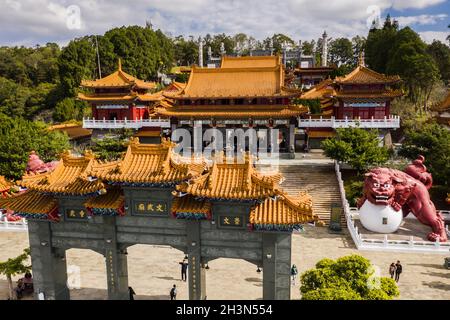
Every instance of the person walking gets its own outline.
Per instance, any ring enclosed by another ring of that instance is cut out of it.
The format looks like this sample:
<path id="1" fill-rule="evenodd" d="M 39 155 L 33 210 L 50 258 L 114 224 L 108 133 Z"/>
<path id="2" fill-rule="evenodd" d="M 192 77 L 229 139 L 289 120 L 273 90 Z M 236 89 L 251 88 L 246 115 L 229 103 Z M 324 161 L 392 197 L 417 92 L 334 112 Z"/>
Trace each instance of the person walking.
<path id="1" fill-rule="evenodd" d="M 394 266 L 396 266 L 395 273 L 395 280 L 398 284 L 400 276 L 400 275 L 402 272 L 402 266 L 400 262 L 401 261 L 397 261 L 396 265 Z"/>
<path id="2" fill-rule="evenodd" d="M 170 296 L 171 300 L 176 300 L 177 291 L 176 287 L 175 283 L 170 291 Z"/>
<path id="3" fill-rule="evenodd" d="M 134 300 L 134 295 L 136 295 L 136 294 L 132 287 L 130 286 L 128 287 L 129 293 L 129 300 Z"/>
<path id="4" fill-rule="evenodd" d="M 186 281 L 187 275 L 187 271 L 188 263 L 185 257 L 182 262 L 179 262 L 179 263 L 181 266 L 181 279 L 184 281 Z"/>
<path id="5" fill-rule="evenodd" d="M 298 272 L 297 268 L 295 264 L 293 264 L 291 269 L 291 273 L 293 285 L 295 285 L 296 275 L 297 277 Z"/>
<path id="6" fill-rule="evenodd" d="M 392 279 L 394 278 L 396 270 L 396 266 L 394 262 L 392 262 L 389 268 L 389 273 Z"/>

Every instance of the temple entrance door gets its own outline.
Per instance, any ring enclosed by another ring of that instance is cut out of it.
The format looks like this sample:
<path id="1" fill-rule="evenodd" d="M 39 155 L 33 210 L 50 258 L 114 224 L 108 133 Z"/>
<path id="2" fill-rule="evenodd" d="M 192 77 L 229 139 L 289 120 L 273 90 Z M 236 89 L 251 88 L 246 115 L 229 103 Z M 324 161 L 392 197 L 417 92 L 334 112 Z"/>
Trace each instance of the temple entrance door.
<path id="1" fill-rule="evenodd" d="M 108 298 L 106 265 L 104 255 L 88 249 L 70 249 L 66 251 L 67 277 L 67 284 L 69 288 L 71 300 L 107 300 Z"/>
<path id="2" fill-rule="evenodd" d="M 128 284 L 136 294 L 134 298 L 137 300 L 170 300 L 170 291 L 174 284 L 177 289 L 177 300 L 189 300 L 189 294 L 188 281 L 181 281 L 181 265 L 178 263 L 182 262 L 185 255 L 182 251 L 169 246 L 136 244 L 127 248 L 128 272 Z"/>
<path id="3" fill-rule="evenodd" d="M 258 269 L 262 272 L 257 272 L 258 268 L 256 265 L 242 259 L 220 258 L 212 261 L 208 262 L 206 270 L 206 292 L 207 300 L 261 300 L 263 296 L 263 277 L 262 268 Z"/>

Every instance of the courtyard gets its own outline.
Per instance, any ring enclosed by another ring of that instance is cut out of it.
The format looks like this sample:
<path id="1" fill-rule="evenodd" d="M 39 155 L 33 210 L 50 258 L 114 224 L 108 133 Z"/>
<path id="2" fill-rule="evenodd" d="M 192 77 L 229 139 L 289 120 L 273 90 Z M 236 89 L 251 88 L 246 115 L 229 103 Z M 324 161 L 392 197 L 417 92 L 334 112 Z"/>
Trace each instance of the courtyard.
<path id="1" fill-rule="evenodd" d="M 381 276 L 388 276 L 388 265 L 400 259 L 404 269 L 399 284 L 401 294 L 400 299 L 450 300 L 450 271 L 443 267 L 445 255 L 439 254 L 400 253 L 372 251 L 357 251 L 348 234 L 330 234 L 326 228 L 306 226 L 304 233 L 293 233 L 292 250 L 292 263 L 296 265 L 300 273 L 314 267 L 316 262 L 325 257 L 333 259 L 350 254 L 360 254 L 371 260 L 374 265 L 380 268 Z M 184 255 L 181 251 L 165 246 L 136 245 L 128 248 L 128 262 L 129 284 L 137 294 L 134 299 L 169 300 L 169 290 L 175 283 L 178 288 L 178 300 L 188 299 L 188 287 L 186 282 L 181 281 L 179 262 L 183 259 Z M 206 273 L 207 300 L 251 299 L 262 299 L 262 273 L 258 273 L 256 266 L 243 260 L 225 259 L 217 259 L 209 263 L 209 268 Z M 107 299 L 106 280 L 106 268 L 103 256 L 90 250 L 70 249 L 67 253 L 68 273 L 80 271 L 80 289 L 71 289 L 71 298 L 79 300 L 90 299 Z M 0 232 L 0 262 L 19 255 L 28 245 L 28 234 L 24 232 Z M 5 276 L 0 276 L 0 299 L 7 299 L 8 288 Z M 291 291 L 291 299 L 300 299 L 299 283 L 298 279 Z M 70 277 L 70 283 L 76 283 L 77 277 Z M 14 278 L 15 282 L 19 276 Z"/>

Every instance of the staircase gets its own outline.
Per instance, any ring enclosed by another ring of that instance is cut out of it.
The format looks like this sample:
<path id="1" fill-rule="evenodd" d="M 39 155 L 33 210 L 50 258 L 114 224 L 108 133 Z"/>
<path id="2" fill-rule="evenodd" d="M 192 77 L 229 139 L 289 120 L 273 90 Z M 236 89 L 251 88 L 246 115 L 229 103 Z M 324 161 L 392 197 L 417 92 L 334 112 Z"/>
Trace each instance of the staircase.
<path id="1" fill-rule="evenodd" d="M 284 191 L 290 195 L 295 197 L 301 191 L 306 191 L 312 196 L 314 213 L 318 215 L 321 221 L 322 220 L 328 227 L 330 220 L 331 207 L 332 203 L 341 204 L 341 201 L 338 184 L 335 172 L 333 166 L 321 165 L 291 165 L 287 166 L 279 166 L 279 170 L 283 175 L 285 179 L 281 186 Z M 346 222 L 344 214 L 342 214 L 341 221 L 341 226 L 346 228 Z"/>

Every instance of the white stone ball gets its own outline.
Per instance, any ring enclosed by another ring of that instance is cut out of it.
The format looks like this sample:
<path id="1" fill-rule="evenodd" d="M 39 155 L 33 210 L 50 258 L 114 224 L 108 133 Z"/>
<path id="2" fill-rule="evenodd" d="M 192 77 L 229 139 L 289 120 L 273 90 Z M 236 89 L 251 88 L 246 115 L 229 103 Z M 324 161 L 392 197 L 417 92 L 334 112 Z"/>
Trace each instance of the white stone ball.
<path id="1" fill-rule="evenodd" d="M 359 210 L 359 217 L 362 225 L 368 230 L 379 233 L 392 233 L 397 231 L 401 224 L 403 219 L 403 214 L 402 210 L 396 211 L 390 206 L 380 205 L 376 205 L 366 200 L 363 205 Z"/>

